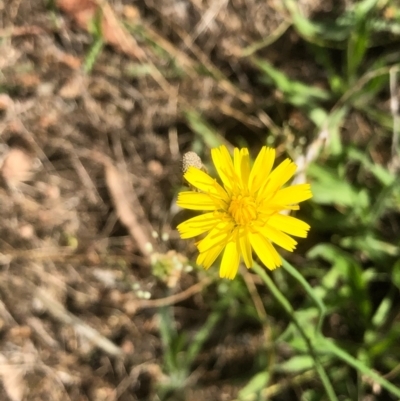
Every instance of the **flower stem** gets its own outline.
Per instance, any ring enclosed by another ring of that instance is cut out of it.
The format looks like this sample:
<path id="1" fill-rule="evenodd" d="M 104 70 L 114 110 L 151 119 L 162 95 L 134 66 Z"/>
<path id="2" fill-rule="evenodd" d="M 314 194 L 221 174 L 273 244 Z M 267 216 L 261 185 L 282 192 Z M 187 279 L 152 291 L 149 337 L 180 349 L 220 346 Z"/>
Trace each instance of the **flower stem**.
<path id="1" fill-rule="evenodd" d="M 317 306 L 319 310 L 319 315 L 318 322 L 316 328 L 316 334 L 322 333 L 322 326 L 324 317 L 326 313 L 326 309 L 325 305 L 322 300 L 318 297 L 313 289 L 303 276 L 299 272 L 298 270 L 293 267 L 290 263 L 283 259 L 283 268 L 293 277 L 298 281 L 307 293 L 310 296 Z"/>
<path id="2" fill-rule="evenodd" d="M 262 267 L 256 263 L 253 264 L 253 269 L 260 277 L 276 299 L 287 313 L 293 322 L 300 334 L 303 338 L 309 351 L 310 356 L 313 358 L 315 368 L 320 378 L 330 401 L 339 401 L 327 374 L 323 366 L 315 353 L 311 342 L 295 315 L 292 307 L 287 299 L 278 288 Z"/>

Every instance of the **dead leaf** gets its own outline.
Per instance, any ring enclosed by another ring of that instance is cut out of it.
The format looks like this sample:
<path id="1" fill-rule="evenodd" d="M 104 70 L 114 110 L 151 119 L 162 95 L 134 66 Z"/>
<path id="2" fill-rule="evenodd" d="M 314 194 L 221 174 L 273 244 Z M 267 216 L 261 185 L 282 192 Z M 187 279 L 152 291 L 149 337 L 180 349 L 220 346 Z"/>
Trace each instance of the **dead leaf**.
<path id="1" fill-rule="evenodd" d="M 123 13 L 125 18 L 131 21 L 136 21 L 138 20 L 140 16 L 140 12 L 138 8 L 134 6 L 130 5 L 125 5 L 123 8 Z"/>
<path id="2" fill-rule="evenodd" d="M 28 181 L 32 176 L 32 171 L 34 164 L 34 160 L 33 156 L 29 154 L 25 151 L 19 148 L 10 148 L 9 152 L 6 155 L 3 164 L 1 168 L 1 173 L 5 181 L 10 185 L 16 185 L 21 182 Z"/>
<path id="3" fill-rule="evenodd" d="M 13 100 L 7 94 L 3 93 L 1 94 L 0 95 L 0 110 L 5 110 L 9 109 L 12 105 L 13 104 Z"/>
<path id="4" fill-rule="evenodd" d="M 48 129 L 55 126 L 59 120 L 59 114 L 56 110 L 51 110 L 46 112 L 46 114 L 41 116 L 38 122 L 39 126 L 44 130 Z"/>
<path id="5" fill-rule="evenodd" d="M 80 68 L 82 63 L 82 62 L 79 58 L 72 55 L 61 52 L 58 53 L 59 61 L 62 63 L 66 65 L 72 69 L 76 70 Z"/>
<path id="6" fill-rule="evenodd" d="M 73 18 L 82 29 L 89 30 L 90 25 L 96 14 L 97 10 L 101 9 L 103 14 L 102 19 L 102 34 L 105 42 L 113 46 L 117 49 L 128 55 L 137 59 L 140 59 L 144 57 L 144 52 L 138 45 L 136 41 L 125 28 L 121 25 L 111 7 L 107 2 L 98 0 L 57 0 L 58 7 Z"/>
<path id="7" fill-rule="evenodd" d="M 18 229 L 19 234 L 21 238 L 26 239 L 33 239 L 35 234 L 35 230 L 33 226 L 30 224 L 22 224 Z"/>
<path id="8" fill-rule="evenodd" d="M 25 373 L 23 369 L 17 365 L 11 363 L 4 355 L 0 354 L 0 375 L 2 379 L 3 386 L 9 398 L 13 401 L 22 401 L 25 393 L 26 385 L 24 379 Z"/>
<path id="9" fill-rule="evenodd" d="M 18 82 L 26 88 L 32 88 L 36 87 L 41 83 L 40 78 L 37 74 L 31 73 L 26 73 L 24 74 L 19 74 L 17 77 Z"/>
<path id="10" fill-rule="evenodd" d="M 83 91 L 85 86 L 84 77 L 81 75 L 76 75 L 70 79 L 63 85 L 59 91 L 59 95 L 64 98 L 67 99 L 72 99 L 77 98 L 81 95 Z"/>
<path id="11" fill-rule="evenodd" d="M 115 206 L 117 215 L 121 222 L 128 230 L 131 236 L 135 241 L 142 254 L 146 256 L 150 255 L 152 248 L 149 237 L 138 221 L 136 215 L 133 210 L 133 205 L 134 203 L 128 194 L 126 188 L 126 183 L 117 169 L 112 163 L 105 163 L 105 173 L 106 183 L 112 199 Z"/>

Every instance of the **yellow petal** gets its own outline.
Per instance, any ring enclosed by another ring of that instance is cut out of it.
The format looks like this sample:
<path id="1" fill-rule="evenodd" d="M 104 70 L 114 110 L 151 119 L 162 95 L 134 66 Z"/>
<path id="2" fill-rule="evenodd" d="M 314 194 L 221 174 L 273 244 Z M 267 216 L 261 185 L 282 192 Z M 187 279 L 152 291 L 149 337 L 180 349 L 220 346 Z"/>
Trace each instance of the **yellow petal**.
<path id="1" fill-rule="evenodd" d="M 234 167 L 236 175 L 239 181 L 240 187 L 243 190 L 247 191 L 248 187 L 248 183 L 250 171 L 250 160 L 249 153 L 247 148 L 240 149 L 236 148 L 234 150 Z"/>
<path id="2" fill-rule="evenodd" d="M 213 212 L 209 212 L 211 213 L 206 213 L 189 219 L 182 223 L 177 226 L 177 230 L 178 230 L 182 239 L 186 239 L 194 237 L 202 234 L 205 232 L 210 230 L 219 223 L 219 221 Z"/>
<path id="3" fill-rule="evenodd" d="M 252 247 L 261 261 L 268 269 L 273 270 L 282 264 L 280 257 L 277 252 L 268 239 L 264 237 L 261 233 L 255 232 L 251 232 L 253 233 L 249 233 L 249 239 Z"/>
<path id="4" fill-rule="evenodd" d="M 251 247 L 247 230 L 243 229 L 244 230 L 240 230 L 238 236 L 239 236 L 238 240 L 241 253 L 243 257 L 243 259 L 247 268 L 251 267 L 253 263 L 252 255 L 252 251 Z"/>
<path id="5" fill-rule="evenodd" d="M 295 185 L 282 189 L 280 189 L 270 202 L 285 205 L 289 205 L 298 203 L 306 200 L 311 198 L 312 196 L 310 184 L 298 184 L 300 185 Z"/>
<path id="6" fill-rule="evenodd" d="M 267 224 L 267 225 L 258 228 L 258 230 L 262 235 L 281 247 L 291 252 L 294 250 L 298 242 L 292 238 L 278 229 L 272 227 Z"/>
<path id="7" fill-rule="evenodd" d="M 267 181 L 268 176 L 270 173 L 275 160 L 275 149 L 263 146 L 256 159 L 250 173 L 249 180 L 249 188 L 251 193 L 255 193 L 259 189 L 263 183 Z"/>
<path id="8" fill-rule="evenodd" d="M 217 245 L 204 252 L 199 254 L 196 261 L 197 264 L 202 266 L 206 269 L 208 269 L 213 264 L 216 259 L 220 254 L 224 248 L 225 244 L 221 243 L 222 244 L 217 244 Z"/>
<path id="9" fill-rule="evenodd" d="M 192 185 L 196 188 L 207 194 L 213 195 L 217 197 L 217 198 L 221 198 L 225 203 L 229 202 L 229 198 L 227 193 L 217 181 L 206 173 L 205 172 L 194 167 L 189 167 L 188 171 L 185 173 L 184 178 Z"/>
<path id="10" fill-rule="evenodd" d="M 297 168 L 297 167 L 290 159 L 286 159 L 273 170 L 269 176 L 266 184 L 262 186 L 260 191 L 258 195 L 258 199 L 269 198 L 276 191 L 288 181 L 294 174 Z"/>
<path id="11" fill-rule="evenodd" d="M 224 253 L 222 258 L 220 270 L 220 278 L 227 278 L 232 280 L 236 275 L 238 270 L 240 259 L 240 255 L 238 247 L 236 241 L 231 241 L 226 245 Z"/>
<path id="12" fill-rule="evenodd" d="M 192 191 L 179 193 L 177 205 L 190 209 L 209 212 L 183 222 L 177 227 L 182 238 L 191 238 L 202 234 L 206 235 L 196 245 L 199 252 L 197 263 L 209 268 L 223 251 L 220 269 L 220 276 L 232 279 L 236 276 L 242 256 L 247 267 L 251 267 L 253 263 L 252 249 L 269 269 L 274 269 L 282 264 L 280 257 L 273 244 L 274 243 L 289 251 L 293 251 L 298 242 L 290 236 L 306 237 L 310 228 L 308 224 L 294 217 L 281 214 L 283 210 L 299 210 L 298 203 L 312 197 L 309 184 L 302 184 L 282 189 L 296 171 L 296 165 L 287 158 L 273 170 L 275 150 L 267 147 L 262 148 L 251 170 L 249 153 L 246 148 L 234 150 L 233 161 L 225 145 L 212 150 L 212 156 L 215 167 L 222 180 L 223 186 L 202 170 L 190 167 L 185 175 L 186 180 L 201 192 Z M 234 220 L 238 213 L 248 218 Z M 243 227 L 239 223 L 248 224 Z"/>
<path id="13" fill-rule="evenodd" d="M 235 175 L 234 173 L 234 169 L 231 157 L 227 148 L 223 145 L 219 146 L 221 147 L 211 149 L 211 154 L 213 162 L 218 173 L 226 189 L 232 189 L 232 186 Z"/>
<path id="14" fill-rule="evenodd" d="M 200 253 L 205 252 L 214 247 L 221 244 L 226 245 L 232 235 L 231 232 L 233 228 L 233 223 L 229 222 L 222 221 L 216 226 L 201 240 L 197 243 L 197 247 Z"/>
<path id="15" fill-rule="evenodd" d="M 183 191 L 178 194 L 177 205 L 183 208 L 194 210 L 215 210 L 216 208 L 215 201 L 208 194 L 200 193 L 192 191 Z"/>
<path id="16" fill-rule="evenodd" d="M 278 230 L 280 230 L 287 234 L 299 237 L 305 238 L 310 228 L 308 224 L 294 217 L 280 214 L 274 214 L 268 221 L 268 225 Z"/>

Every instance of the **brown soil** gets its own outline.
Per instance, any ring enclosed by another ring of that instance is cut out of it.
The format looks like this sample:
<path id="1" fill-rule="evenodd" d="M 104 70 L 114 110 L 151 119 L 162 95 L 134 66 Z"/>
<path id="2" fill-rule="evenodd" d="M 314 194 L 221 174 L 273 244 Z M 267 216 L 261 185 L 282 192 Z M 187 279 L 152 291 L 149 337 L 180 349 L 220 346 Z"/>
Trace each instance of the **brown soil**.
<path id="1" fill-rule="evenodd" d="M 116 1 L 103 9 L 105 17 L 100 24 L 106 44 L 87 75 L 82 71 L 88 67 L 93 39 L 88 26 L 101 1 L 29 1 L 11 0 L 2 3 L 0 57 L 0 123 L 2 172 L 0 196 L 0 318 L 1 400 L 122 400 L 155 400 L 156 385 L 168 380 L 163 371 L 158 306 L 176 304 L 175 315 L 178 325 L 189 333 L 204 324 L 209 308 L 202 291 L 208 283 L 201 271 L 184 272 L 173 270 L 173 259 L 193 256 L 193 244 L 179 241 L 175 226 L 177 220 L 174 198 L 181 184 L 180 156 L 200 140 L 191 130 L 182 113 L 195 110 L 214 123 L 224 138 L 234 142 L 245 136 L 248 143 L 257 146 L 265 140 L 265 133 L 275 125 L 258 113 L 262 106 L 274 102 L 274 94 L 255 84 L 258 78 L 244 59 L 237 58 L 241 49 L 271 33 L 284 20 L 273 1 L 204 2 L 196 1 Z M 261 331 L 229 320 L 212 338 L 196 363 L 196 370 L 182 400 L 231 400 L 244 383 L 231 384 L 243 375 L 263 341 Z M 270 60 L 285 59 L 296 46 L 297 37 L 290 30 L 277 46 L 272 46 L 267 53 Z M 304 130 L 309 122 L 293 114 L 293 130 Z M 159 258 L 166 272 L 151 270 L 149 259 Z M 137 33 L 133 36 L 116 24 L 123 21 L 136 27 Z M 294 77 L 299 68 L 310 68 L 297 59 L 290 64 Z M 213 73 L 198 75 L 200 62 Z M 306 12 L 318 12 L 311 2 L 305 2 Z M 217 72 L 221 75 L 219 81 L 209 76 Z"/>

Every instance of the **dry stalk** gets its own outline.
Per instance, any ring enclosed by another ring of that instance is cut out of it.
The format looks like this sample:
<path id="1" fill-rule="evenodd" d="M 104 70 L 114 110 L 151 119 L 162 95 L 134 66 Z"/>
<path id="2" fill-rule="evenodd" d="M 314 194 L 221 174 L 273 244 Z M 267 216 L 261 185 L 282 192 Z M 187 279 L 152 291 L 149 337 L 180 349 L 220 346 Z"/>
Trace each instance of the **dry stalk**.
<path id="1" fill-rule="evenodd" d="M 179 293 L 166 297 L 158 299 L 148 300 L 143 300 L 138 302 L 137 307 L 139 309 L 156 308 L 161 307 L 170 306 L 189 298 L 194 295 L 200 292 L 201 290 L 212 282 L 212 279 L 208 277 Z"/>
<path id="2" fill-rule="evenodd" d="M 123 350 L 98 332 L 98 331 L 89 326 L 80 319 L 65 309 L 64 306 L 49 296 L 47 292 L 40 288 L 34 287 L 35 290 L 34 295 L 38 298 L 49 313 L 54 318 L 64 324 L 72 326 L 78 333 L 85 337 L 96 346 L 101 349 L 106 353 L 113 356 L 120 356 L 124 355 Z"/>
<path id="3" fill-rule="evenodd" d="M 46 33 L 46 31 L 41 27 L 33 25 L 30 25 L 26 26 L 13 26 L 9 28 L 0 29 L 0 37 L 4 38 L 5 37 L 16 37 L 28 35 L 40 35 Z"/>
<path id="4" fill-rule="evenodd" d="M 142 207 L 135 193 L 126 182 L 126 177 L 115 166 L 110 158 L 100 152 L 94 151 L 80 151 L 79 156 L 86 157 L 101 163 L 104 167 L 106 184 L 115 207 L 117 216 L 121 222 L 127 229 L 130 235 L 135 242 L 139 250 L 145 257 L 149 259 L 152 253 L 157 250 L 154 242 L 151 236 L 152 228 L 149 222 L 145 220 L 139 223 L 138 218 L 138 212 L 145 217 Z"/>
<path id="5" fill-rule="evenodd" d="M 133 209 L 133 205 L 140 205 L 139 201 L 133 191 L 129 191 L 129 195 L 127 192 L 127 187 L 122 176 L 115 166 L 111 163 L 104 164 L 106 183 L 113 201 L 118 216 L 121 222 L 128 230 L 131 236 L 136 242 L 136 244 L 142 254 L 148 257 L 154 251 L 154 247 L 150 239 L 151 237 L 146 233 L 142 226 L 138 221 L 136 214 Z"/>

